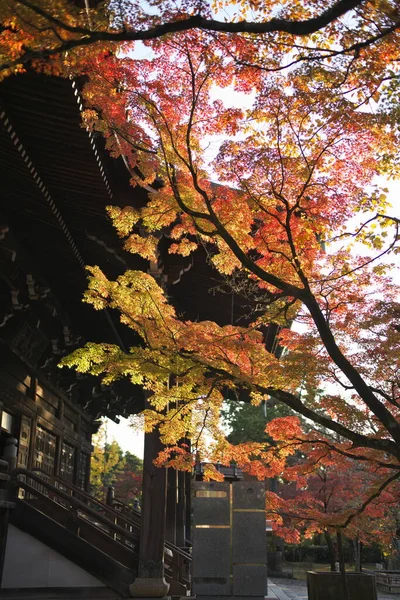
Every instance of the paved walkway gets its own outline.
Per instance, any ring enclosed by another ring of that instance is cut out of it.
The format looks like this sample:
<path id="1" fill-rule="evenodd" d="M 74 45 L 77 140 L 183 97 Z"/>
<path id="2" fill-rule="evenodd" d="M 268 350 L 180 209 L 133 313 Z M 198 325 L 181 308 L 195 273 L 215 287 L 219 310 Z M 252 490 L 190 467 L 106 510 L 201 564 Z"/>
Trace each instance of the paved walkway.
<path id="1" fill-rule="evenodd" d="M 306 583 L 302 581 L 290 579 L 278 579 L 274 580 L 268 579 L 268 599 L 289 600 L 308 600 L 307 589 Z"/>
<path id="2" fill-rule="evenodd" d="M 290 579 L 278 578 L 280 579 L 268 579 L 268 599 L 287 600 L 308 600 L 307 589 L 307 585 L 305 581 Z M 378 600 L 400 600 L 400 594 L 389 594 L 378 590 Z"/>

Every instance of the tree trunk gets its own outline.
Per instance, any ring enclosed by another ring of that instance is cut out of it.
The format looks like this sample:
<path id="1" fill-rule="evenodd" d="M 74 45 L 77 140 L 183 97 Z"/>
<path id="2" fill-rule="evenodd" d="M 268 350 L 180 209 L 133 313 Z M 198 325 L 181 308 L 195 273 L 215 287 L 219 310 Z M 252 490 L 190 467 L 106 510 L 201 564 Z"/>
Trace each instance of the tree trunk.
<path id="1" fill-rule="evenodd" d="M 362 544 L 358 538 L 356 541 L 356 563 L 355 568 L 356 572 L 362 572 L 362 562 L 361 558 L 362 548 Z"/>
<path id="2" fill-rule="evenodd" d="M 331 571 L 333 572 L 336 570 L 335 567 L 335 552 L 334 543 L 330 534 L 328 531 L 325 531 L 325 537 L 327 544 L 329 552 L 330 566 Z"/>
<path id="3" fill-rule="evenodd" d="M 339 560 L 340 570 L 343 589 L 343 600 L 350 600 L 348 588 L 347 583 L 345 567 L 343 548 L 342 537 L 342 533 L 339 529 L 337 532 L 337 540 Z"/>

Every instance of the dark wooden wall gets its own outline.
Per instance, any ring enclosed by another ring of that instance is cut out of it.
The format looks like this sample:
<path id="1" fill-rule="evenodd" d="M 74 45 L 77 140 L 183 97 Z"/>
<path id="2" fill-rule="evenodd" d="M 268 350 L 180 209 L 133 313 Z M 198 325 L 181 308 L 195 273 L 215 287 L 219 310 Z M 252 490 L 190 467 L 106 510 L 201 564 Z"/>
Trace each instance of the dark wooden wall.
<path id="1" fill-rule="evenodd" d="M 17 466 L 30 469 L 40 468 L 49 474 L 58 476 L 87 490 L 89 479 L 89 466 L 91 446 L 92 417 L 85 414 L 81 407 L 76 405 L 42 376 L 27 365 L 3 344 L 0 350 L 0 398 L 3 404 L 3 412 L 11 416 L 12 421 L 11 430 L 1 429 L 0 442 L 0 452 L 4 450 L 5 440 L 11 435 L 18 440 Z M 6 418 L 2 422 L 6 426 Z"/>

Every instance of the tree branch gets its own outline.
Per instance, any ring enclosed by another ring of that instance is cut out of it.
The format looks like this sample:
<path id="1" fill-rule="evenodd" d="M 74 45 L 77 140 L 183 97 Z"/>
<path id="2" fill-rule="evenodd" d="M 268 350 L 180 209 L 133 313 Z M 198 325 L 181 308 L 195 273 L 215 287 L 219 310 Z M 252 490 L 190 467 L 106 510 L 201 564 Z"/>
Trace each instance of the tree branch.
<path id="1" fill-rule="evenodd" d="M 174 33 L 198 29 L 209 31 L 229 33 L 243 33 L 260 34 L 280 32 L 301 36 L 309 35 L 318 31 L 352 10 L 363 4 L 365 0 L 339 0 L 319 15 L 305 20 L 279 19 L 275 18 L 262 22 L 249 22 L 245 21 L 233 22 L 223 22 L 213 19 L 207 19 L 199 14 L 178 20 L 168 22 L 142 30 L 122 31 L 92 31 L 88 28 L 80 26 L 72 26 L 59 19 L 29 0 L 14 0 L 14 4 L 23 6 L 61 30 L 79 36 L 75 39 L 69 40 L 51 48 L 39 50 L 31 50 L 26 47 L 19 58 L 0 64 L 0 70 L 8 69 L 35 60 L 44 60 L 53 55 L 65 52 L 74 48 L 91 45 L 97 42 L 114 42 L 141 41 L 159 38 L 170 33 Z"/>

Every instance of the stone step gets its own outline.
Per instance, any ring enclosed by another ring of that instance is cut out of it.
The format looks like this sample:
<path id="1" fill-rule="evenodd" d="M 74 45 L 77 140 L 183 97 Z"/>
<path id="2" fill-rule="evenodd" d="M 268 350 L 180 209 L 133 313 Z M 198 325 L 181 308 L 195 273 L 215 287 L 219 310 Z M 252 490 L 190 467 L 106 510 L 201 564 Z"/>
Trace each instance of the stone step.
<path id="1" fill-rule="evenodd" d="M 121 600 L 122 596 L 113 590 L 108 588 L 96 587 L 72 587 L 70 588 L 5 588 L 1 589 L 1 600 Z"/>

